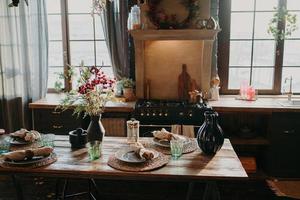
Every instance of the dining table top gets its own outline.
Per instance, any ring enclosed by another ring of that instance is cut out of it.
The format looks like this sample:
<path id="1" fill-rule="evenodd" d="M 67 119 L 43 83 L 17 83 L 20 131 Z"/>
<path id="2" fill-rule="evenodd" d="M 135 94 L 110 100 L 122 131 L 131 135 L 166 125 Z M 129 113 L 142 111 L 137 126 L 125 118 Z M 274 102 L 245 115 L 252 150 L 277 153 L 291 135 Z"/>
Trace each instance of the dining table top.
<path id="1" fill-rule="evenodd" d="M 223 146 L 214 156 L 205 155 L 199 148 L 194 152 L 182 155 L 178 160 L 174 160 L 170 157 L 168 164 L 156 170 L 144 172 L 127 172 L 114 169 L 107 164 L 109 157 L 121 148 L 128 146 L 126 137 L 103 137 L 102 154 L 100 158 L 90 162 L 87 151 L 87 148 L 77 149 L 71 149 L 68 136 L 56 135 L 54 151 L 57 156 L 57 161 L 47 166 L 36 168 L 4 168 L 0 167 L 0 174 L 19 174 L 58 177 L 94 178 L 104 179 L 147 180 L 164 180 L 173 181 L 196 180 L 200 181 L 215 180 L 224 180 L 247 179 L 248 177 L 242 165 L 229 140 L 230 139 L 225 139 Z M 151 142 L 153 138 L 144 138 L 139 139 L 143 142 Z"/>

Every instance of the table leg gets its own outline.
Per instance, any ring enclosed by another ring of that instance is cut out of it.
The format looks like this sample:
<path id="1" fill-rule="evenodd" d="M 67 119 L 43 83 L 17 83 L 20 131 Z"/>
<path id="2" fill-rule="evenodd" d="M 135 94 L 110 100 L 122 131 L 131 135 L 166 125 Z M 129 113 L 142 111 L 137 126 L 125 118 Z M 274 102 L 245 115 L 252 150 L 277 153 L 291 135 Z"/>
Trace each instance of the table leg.
<path id="1" fill-rule="evenodd" d="M 194 182 L 189 182 L 188 189 L 186 196 L 186 200 L 190 200 L 190 198 L 191 198 L 194 186 Z"/>
<path id="2" fill-rule="evenodd" d="M 17 195 L 17 199 L 19 200 L 23 200 L 24 199 L 23 194 L 22 188 L 17 176 L 16 175 L 12 175 L 12 179 L 16 190 Z"/>
<path id="3" fill-rule="evenodd" d="M 207 182 L 206 185 L 203 197 L 203 200 L 219 200 L 221 199 L 219 190 L 216 182 Z"/>

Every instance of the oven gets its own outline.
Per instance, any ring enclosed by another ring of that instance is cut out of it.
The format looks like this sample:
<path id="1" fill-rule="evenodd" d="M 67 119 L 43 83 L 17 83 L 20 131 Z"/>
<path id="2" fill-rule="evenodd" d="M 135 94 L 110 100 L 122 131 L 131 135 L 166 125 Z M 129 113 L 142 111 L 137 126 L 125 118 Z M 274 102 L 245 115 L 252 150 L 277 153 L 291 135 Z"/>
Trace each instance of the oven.
<path id="1" fill-rule="evenodd" d="M 195 135 L 200 127 L 204 121 L 204 112 L 212 109 L 204 103 L 191 104 L 187 102 L 183 101 L 156 100 L 138 100 L 135 106 L 134 118 L 140 121 L 140 136 L 147 137 L 151 137 L 153 131 L 157 130 L 161 130 L 163 128 L 171 132 L 172 128 L 177 130 L 181 133 L 188 128 L 189 130 L 193 128 Z"/>

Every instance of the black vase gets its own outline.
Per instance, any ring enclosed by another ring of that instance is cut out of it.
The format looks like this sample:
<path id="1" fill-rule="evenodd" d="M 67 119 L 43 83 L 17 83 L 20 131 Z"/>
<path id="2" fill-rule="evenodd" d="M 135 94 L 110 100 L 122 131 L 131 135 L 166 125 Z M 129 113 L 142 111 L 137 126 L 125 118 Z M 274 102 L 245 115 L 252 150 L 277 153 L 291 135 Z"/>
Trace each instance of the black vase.
<path id="1" fill-rule="evenodd" d="M 207 111 L 204 113 L 205 119 L 205 120 L 201 127 L 199 129 L 197 135 L 197 139 L 198 145 L 202 151 L 206 154 L 211 155 L 215 154 L 216 152 L 220 150 L 224 142 L 224 134 L 222 128 L 219 126 L 218 121 L 218 113 L 213 111 Z"/>
<path id="2" fill-rule="evenodd" d="M 88 142 L 97 141 L 101 141 L 101 143 L 105 134 L 105 130 L 101 122 L 101 116 L 91 116 L 90 119 L 90 123 L 87 130 L 87 138 Z"/>

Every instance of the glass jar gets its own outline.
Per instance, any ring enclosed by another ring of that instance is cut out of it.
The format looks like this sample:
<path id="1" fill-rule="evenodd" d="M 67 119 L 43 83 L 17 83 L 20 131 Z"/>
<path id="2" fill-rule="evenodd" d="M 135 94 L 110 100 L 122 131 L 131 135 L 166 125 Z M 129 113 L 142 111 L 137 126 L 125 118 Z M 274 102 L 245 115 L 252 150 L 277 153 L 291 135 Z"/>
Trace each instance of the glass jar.
<path id="1" fill-rule="evenodd" d="M 139 138 L 139 121 L 135 120 L 136 119 L 132 119 L 128 121 L 127 122 L 127 142 L 130 143 L 134 143 L 138 142 Z"/>

